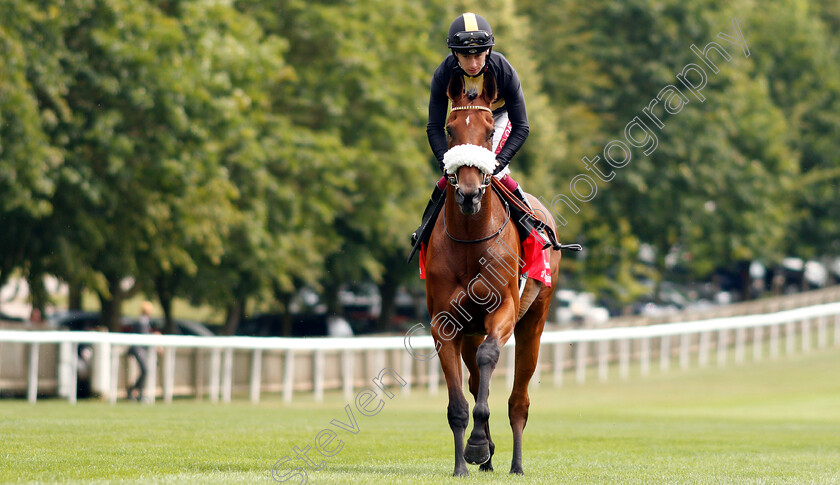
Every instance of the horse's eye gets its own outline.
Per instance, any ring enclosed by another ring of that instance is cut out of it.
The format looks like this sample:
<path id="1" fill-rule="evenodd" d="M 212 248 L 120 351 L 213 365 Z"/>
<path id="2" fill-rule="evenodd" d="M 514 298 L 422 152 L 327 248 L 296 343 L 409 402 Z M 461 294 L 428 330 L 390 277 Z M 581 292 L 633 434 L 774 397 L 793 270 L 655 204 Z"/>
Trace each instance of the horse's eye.
<path id="1" fill-rule="evenodd" d="M 452 137 L 452 131 L 451 127 L 447 126 L 445 129 L 447 137 Z"/>
<path id="2" fill-rule="evenodd" d="M 494 130 L 489 132 L 487 139 L 492 141 L 493 138 L 495 134 L 495 132 Z"/>

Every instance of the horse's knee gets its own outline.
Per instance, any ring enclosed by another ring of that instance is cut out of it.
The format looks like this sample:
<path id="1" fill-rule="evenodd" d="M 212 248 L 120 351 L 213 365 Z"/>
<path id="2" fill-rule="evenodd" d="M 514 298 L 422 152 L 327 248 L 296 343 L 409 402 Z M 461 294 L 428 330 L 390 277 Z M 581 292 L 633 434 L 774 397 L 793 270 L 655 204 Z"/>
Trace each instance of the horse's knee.
<path id="1" fill-rule="evenodd" d="M 515 398 L 512 396 L 509 400 L 509 415 L 511 426 L 515 426 L 520 423 L 524 427 L 528 417 L 530 401 L 527 396 L 523 397 Z"/>
<path id="2" fill-rule="evenodd" d="M 447 417 L 451 429 L 466 429 L 469 421 L 469 412 L 467 402 L 458 402 L 456 403 L 450 403 L 447 409 Z"/>
<path id="3" fill-rule="evenodd" d="M 476 403 L 473 409 L 473 417 L 475 423 L 487 422 L 489 418 L 490 413 L 489 406 L 485 401 L 481 403 Z"/>
<path id="4" fill-rule="evenodd" d="M 487 340 L 478 347 L 476 354 L 477 364 L 480 368 L 487 365 L 494 367 L 498 361 L 500 354 L 500 347 L 496 341 L 492 340 Z"/>

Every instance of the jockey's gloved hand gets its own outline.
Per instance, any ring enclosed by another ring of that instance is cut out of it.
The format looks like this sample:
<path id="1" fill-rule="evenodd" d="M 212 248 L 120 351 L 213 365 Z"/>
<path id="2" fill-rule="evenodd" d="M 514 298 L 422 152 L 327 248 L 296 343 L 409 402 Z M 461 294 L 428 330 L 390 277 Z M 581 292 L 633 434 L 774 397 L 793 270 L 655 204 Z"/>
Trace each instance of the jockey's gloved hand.
<path id="1" fill-rule="evenodd" d="M 496 165 L 493 172 L 493 175 L 497 175 L 507 167 L 508 163 L 509 162 L 504 162 L 497 159 L 496 161 Z"/>

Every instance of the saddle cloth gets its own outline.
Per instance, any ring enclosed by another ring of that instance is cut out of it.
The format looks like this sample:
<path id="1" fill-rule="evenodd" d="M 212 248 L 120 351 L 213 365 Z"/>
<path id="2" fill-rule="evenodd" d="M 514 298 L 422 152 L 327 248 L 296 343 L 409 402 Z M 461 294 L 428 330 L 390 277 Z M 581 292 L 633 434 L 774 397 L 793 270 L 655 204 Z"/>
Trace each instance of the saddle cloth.
<path id="1" fill-rule="evenodd" d="M 546 286 L 552 286 L 552 282 L 550 264 L 550 253 L 551 249 L 543 249 L 543 244 L 542 240 L 538 235 L 536 229 L 533 229 L 529 235 L 522 243 L 522 256 L 519 260 L 520 274 L 541 282 Z M 420 278 L 425 280 L 426 276 L 425 266 L 426 262 L 426 243 L 421 243 L 419 259 L 419 264 Z M 509 253 L 509 249 L 503 244 L 495 244 L 493 246 L 498 254 Z M 515 259 L 518 255 L 512 254 Z"/>

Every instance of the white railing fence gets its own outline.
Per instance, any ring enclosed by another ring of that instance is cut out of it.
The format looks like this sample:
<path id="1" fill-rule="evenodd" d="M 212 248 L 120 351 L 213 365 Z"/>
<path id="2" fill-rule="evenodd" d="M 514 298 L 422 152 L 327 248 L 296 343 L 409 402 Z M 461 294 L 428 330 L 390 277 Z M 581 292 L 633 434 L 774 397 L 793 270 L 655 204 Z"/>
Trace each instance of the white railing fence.
<path id="1" fill-rule="evenodd" d="M 148 374 L 145 385 L 148 402 L 171 402 L 176 395 L 229 403 L 235 395 L 245 395 L 256 404 L 263 392 L 280 392 L 286 402 L 291 402 L 295 393 L 312 393 L 315 401 L 322 401 L 326 390 L 341 390 L 349 400 L 357 388 L 370 386 L 370 381 L 389 369 L 407 381 L 402 393 L 423 387 L 436 394 L 442 382 L 437 357 L 421 362 L 405 349 L 405 337 L 310 338 L 203 337 L 84 332 L 0 330 L 0 380 L 0 391 L 24 386 L 28 400 L 34 403 L 39 395 L 56 394 L 76 403 L 78 375 L 86 377 L 93 392 L 112 403 L 125 396 L 125 384 L 137 377 L 136 364 L 124 355 L 128 346 L 146 346 Z M 749 359 L 756 361 L 832 346 L 840 347 L 840 303 L 830 303 L 771 313 L 631 327 L 544 332 L 539 361 L 532 385 L 538 386 L 544 373 L 552 373 L 554 386 L 562 386 L 565 373 L 572 370 L 577 383 L 584 384 L 591 369 L 600 381 L 608 380 L 611 368 L 616 366 L 620 379 L 628 379 L 632 371 L 647 376 L 657 358 L 660 372 L 670 371 L 672 364 L 684 370 L 693 364 L 709 367 L 713 352 L 718 366 L 725 366 L 730 359 L 738 365 Z M 504 350 L 495 374 L 506 376 L 508 387 L 512 386 L 515 343 L 513 337 Z M 429 352 L 434 346 L 430 336 L 413 336 L 409 344 L 418 353 Z M 9 370 L 18 372 L 18 380 L 8 378 Z M 80 359 L 79 347 L 86 349 Z"/>

